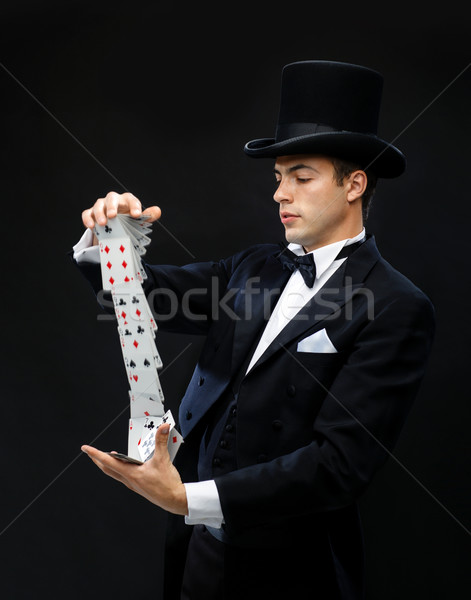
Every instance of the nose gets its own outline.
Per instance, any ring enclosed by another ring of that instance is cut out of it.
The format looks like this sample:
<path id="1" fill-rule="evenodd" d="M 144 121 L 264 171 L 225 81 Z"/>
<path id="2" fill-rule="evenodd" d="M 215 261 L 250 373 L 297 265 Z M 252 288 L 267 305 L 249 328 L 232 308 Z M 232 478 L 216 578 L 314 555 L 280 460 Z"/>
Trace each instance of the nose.
<path id="1" fill-rule="evenodd" d="M 278 184 L 278 186 L 273 196 L 274 200 L 279 203 L 286 202 L 292 202 L 292 197 L 289 191 L 288 187 L 287 182 L 282 180 Z"/>

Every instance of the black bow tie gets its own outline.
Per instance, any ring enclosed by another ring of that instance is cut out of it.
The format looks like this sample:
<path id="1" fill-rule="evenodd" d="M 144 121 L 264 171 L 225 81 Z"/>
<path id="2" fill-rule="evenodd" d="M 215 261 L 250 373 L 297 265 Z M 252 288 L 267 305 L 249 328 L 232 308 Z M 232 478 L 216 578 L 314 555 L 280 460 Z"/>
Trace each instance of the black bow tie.
<path id="1" fill-rule="evenodd" d="M 298 256 L 287 248 L 278 255 L 278 258 L 282 264 L 284 269 L 288 269 L 293 272 L 297 269 L 299 270 L 305 282 L 308 287 L 313 287 L 316 274 L 316 267 L 312 253 Z"/>
<path id="2" fill-rule="evenodd" d="M 297 268 L 300 272 L 306 285 L 312 288 L 316 277 L 316 266 L 312 253 L 298 256 L 286 247 L 277 257 L 282 264 L 284 269 L 288 269 L 294 272 Z M 365 237 L 363 239 L 347 246 L 344 246 L 335 259 L 336 260 L 347 257 L 365 241 Z"/>

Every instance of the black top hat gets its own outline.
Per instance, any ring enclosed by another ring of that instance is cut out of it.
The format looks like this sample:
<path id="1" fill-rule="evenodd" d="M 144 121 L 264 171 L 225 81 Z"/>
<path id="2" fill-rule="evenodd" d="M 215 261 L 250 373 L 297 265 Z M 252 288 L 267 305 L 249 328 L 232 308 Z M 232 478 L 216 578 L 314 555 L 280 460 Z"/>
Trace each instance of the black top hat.
<path id="1" fill-rule="evenodd" d="M 249 141 L 244 148 L 245 153 L 253 157 L 273 157 L 297 154 L 317 153 L 354 162 L 364 169 L 368 168 L 378 176 L 390 178 L 398 176 L 405 170 L 405 157 L 397 148 L 377 136 L 377 128 L 383 82 L 382 74 L 365 67 L 346 63 L 327 61 L 301 61 L 286 65 L 282 72 L 280 108 L 275 138 L 265 138 Z"/>

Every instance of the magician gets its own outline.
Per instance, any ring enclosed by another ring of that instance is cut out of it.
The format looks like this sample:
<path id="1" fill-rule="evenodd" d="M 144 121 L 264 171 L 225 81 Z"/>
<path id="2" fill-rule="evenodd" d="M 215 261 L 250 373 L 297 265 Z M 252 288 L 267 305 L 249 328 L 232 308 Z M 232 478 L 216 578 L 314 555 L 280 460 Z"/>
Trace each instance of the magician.
<path id="1" fill-rule="evenodd" d="M 274 138 L 254 139 L 243 148 L 248 157 L 271 159 L 277 184 L 274 199 L 288 244 L 257 244 L 223 260 L 178 266 L 146 264 L 145 292 L 152 295 L 151 306 L 161 330 L 205 335 L 205 344 L 179 409 L 178 426 L 185 440 L 172 464 L 167 451 L 168 425 L 158 428 L 154 456 L 142 465 L 125 463 L 88 445 L 81 448 L 103 471 L 169 513 L 165 561 L 164 600 L 269 599 L 303 598 L 355 600 L 365 598 L 365 573 L 363 537 L 357 502 L 392 452 L 421 383 L 431 348 L 435 325 L 434 308 L 425 294 L 383 259 L 365 225 L 377 178 L 394 178 L 404 173 L 406 162 L 400 150 L 377 135 L 383 80 L 380 73 L 362 66 L 330 61 L 306 60 L 283 67 L 278 121 Z M 102 285 L 93 228 L 122 213 L 158 220 L 162 210 L 155 206 L 143 210 L 134 194 L 110 192 L 81 214 L 86 232 L 74 249 L 74 261 L 99 294 Z M 185 311 L 181 305 L 168 319 L 168 293 L 190 299 Z M 225 298 L 220 311 L 213 305 Z M 216 280 L 219 297 L 213 298 Z"/>

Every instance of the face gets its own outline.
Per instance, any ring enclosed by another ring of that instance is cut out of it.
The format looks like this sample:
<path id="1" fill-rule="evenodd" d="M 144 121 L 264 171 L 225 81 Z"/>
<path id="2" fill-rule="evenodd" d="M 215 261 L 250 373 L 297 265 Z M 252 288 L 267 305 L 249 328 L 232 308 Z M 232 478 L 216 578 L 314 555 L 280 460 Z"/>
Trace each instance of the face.
<path id="1" fill-rule="evenodd" d="M 279 205 L 281 222 L 285 226 L 286 241 L 301 244 L 307 252 L 330 243 L 358 235 L 361 230 L 361 207 L 358 211 L 358 203 L 351 202 L 350 185 L 338 186 L 335 180 L 333 163 L 327 158 L 316 155 L 297 155 L 277 157 L 274 172 L 278 186 L 273 198 Z"/>

